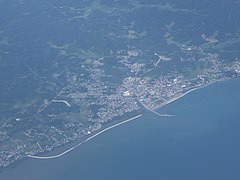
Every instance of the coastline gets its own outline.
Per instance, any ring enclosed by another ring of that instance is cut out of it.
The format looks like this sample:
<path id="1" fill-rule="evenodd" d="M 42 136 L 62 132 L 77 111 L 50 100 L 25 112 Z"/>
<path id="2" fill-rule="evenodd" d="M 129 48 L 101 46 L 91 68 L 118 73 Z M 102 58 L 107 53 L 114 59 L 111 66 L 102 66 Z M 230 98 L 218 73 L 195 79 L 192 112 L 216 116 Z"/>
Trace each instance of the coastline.
<path id="1" fill-rule="evenodd" d="M 91 136 L 83 141 L 59 154 L 50 156 L 42 156 L 28 155 L 27 157 L 35 159 L 43 159 L 41 160 L 53 159 L 61 157 L 72 151 L 78 147 L 94 138 L 111 129 L 116 127 L 134 120 L 141 117 L 143 115 L 141 114 L 139 115 L 138 115 L 123 121 L 111 126 L 104 129 Z M 181 98 L 194 91 L 204 88 L 217 82 L 221 82 L 229 79 L 227 78 L 225 79 L 218 80 L 216 81 L 210 82 L 202 86 L 196 87 L 194 87 L 188 90 L 182 94 L 171 99 L 163 103 L 155 109 L 150 109 L 140 102 L 143 106 L 145 108 L 155 114 L 162 117 L 171 117 L 176 115 L 161 114 L 155 111 L 156 110 L 161 108 Z"/>
<path id="2" fill-rule="evenodd" d="M 219 112 L 224 114 L 227 113 L 230 115 L 235 112 L 233 120 L 235 126 L 239 116 L 238 109 L 239 103 L 236 98 L 231 104 L 232 99 L 239 97 L 240 80 L 234 79 L 233 80 L 216 83 L 212 85 L 189 94 L 183 98 L 168 105 L 157 111 L 160 113 L 169 113 L 174 112 L 177 116 L 171 119 L 157 117 L 152 113 L 144 110 L 142 117 L 122 126 L 111 130 L 86 143 L 62 157 L 50 160 L 26 158 L 2 170 L 0 179 L 16 179 L 19 177 L 25 177 L 30 180 L 38 178 L 41 179 L 65 179 L 62 173 L 67 173 L 71 179 L 76 179 L 80 176 L 84 179 L 98 179 L 99 176 L 105 178 L 109 177 L 109 172 L 112 173 L 112 178 L 116 177 L 115 172 L 124 167 L 124 172 L 129 172 L 135 175 L 137 171 L 142 172 L 141 176 L 145 177 L 144 173 L 147 168 L 154 168 L 161 165 L 162 169 L 167 172 L 172 170 L 171 166 L 166 166 L 165 162 L 171 160 L 172 164 L 176 164 L 176 172 L 178 172 L 179 159 L 192 158 L 186 150 L 192 150 L 192 146 L 203 145 L 202 140 L 213 142 L 211 138 L 212 134 L 206 132 L 210 131 L 217 132 L 213 129 L 209 129 L 208 125 L 215 127 L 217 121 L 222 121 L 212 117 L 216 115 L 232 128 L 231 123 L 227 117 L 230 116 L 219 116 L 218 111 L 212 111 L 211 108 L 228 108 Z M 67 144 L 50 152 L 37 154 L 39 156 L 46 156 L 55 155 L 68 149 L 80 142 L 82 138 L 73 143 Z M 204 145 L 206 145 L 205 152 L 209 152 L 209 157 L 213 156 L 212 161 L 216 154 L 213 148 L 215 144 L 210 143 L 208 144 L 204 141 Z M 189 169 L 193 166 L 195 161 L 188 161 L 189 165 L 181 161 L 183 165 L 188 165 Z M 202 157 L 196 156 L 198 161 L 205 167 Z M 196 136 L 195 132 L 204 133 L 207 136 Z M 222 136 L 213 136 L 221 143 Z M 134 171 L 128 171 L 130 166 L 138 168 Z M 150 162 L 149 158 L 153 159 L 154 164 L 147 164 L 143 162 Z M 228 137 L 228 133 L 221 133 L 224 129 L 219 129 L 221 134 Z M 125 120 L 136 115 L 128 116 L 117 122 Z M 176 136 L 176 132 L 182 133 L 186 136 Z M 173 153 L 180 158 L 171 159 Z M 199 155 L 199 148 L 195 148 L 195 153 Z M 189 113 L 189 104 L 194 103 Z M 190 130 L 194 134 L 184 134 Z M 171 147 L 179 147 L 179 144 L 183 144 L 180 149 Z M 221 150 L 232 151 L 223 147 Z M 156 171 L 157 176 L 159 173 L 159 167 Z M 168 141 L 173 138 L 173 134 L 175 141 Z M 193 137 L 189 143 L 189 136 Z M 200 113 L 198 108 L 203 108 Z M 230 128 L 230 132 L 235 133 Z M 174 150 L 169 153 L 169 149 Z M 93 168 L 96 172 L 92 173 Z M 206 128 L 207 131 L 201 131 Z M 193 124 L 191 122 L 199 122 Z M 230 140 L 226 137 L 226 141 Z M 204 156 L 207 160 L 208 156 Z M 138 167 L 142 167 L 140 171 Z M 215 122 L 213 124 L 208 122 Z"/>
<path id="3" fill-rule="evenodd" d="M 180 99 L 190 93 L 194 91 L 196 91 L 200 89 L 204 88 L 218 82 L 222 82 L 223 81 L 233 79 L 231 78 L 223 78 L 225 79 L 218 80 L 211 82 L 208 83 L 202 86 L 200 86 L 194 87 L 188 90 L 182 94 L 171 99 L 163 103 L 153 110 L 152 109 L 152 113 L 155 110 L 162 108 L 162 107 L 167 105 L 179 99 Z M 171 115 L 169 116 L 173 116 L 175 115 Z"/>
<path id="4" fill-rule="evenodd" d="M 136 116 L 135 116 L 124 121 L 118 123 L 102 130 L 99 132 L 91 136 L 82 142 L 81 142 L 78 144 L 61 153 L 56 155 L 48 156 L 42 156 L 28 155 L 27 157 L 33 158 L 36 159 L 53 159 L 61 157 L 65 155 L 78 147 L 84 143 L 85 143 L 96 137 L 105 132 L 111 129 L 121 125 L 129 122 L 141 117 L 143 115 L 141 114 Z"/>

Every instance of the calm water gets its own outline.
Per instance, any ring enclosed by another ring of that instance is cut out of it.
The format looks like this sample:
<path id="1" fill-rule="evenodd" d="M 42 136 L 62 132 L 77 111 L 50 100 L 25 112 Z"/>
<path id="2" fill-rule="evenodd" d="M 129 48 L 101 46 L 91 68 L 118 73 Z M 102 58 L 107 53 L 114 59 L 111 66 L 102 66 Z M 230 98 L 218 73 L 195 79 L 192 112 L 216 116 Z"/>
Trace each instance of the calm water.
<path id="1" fill-rule="evenodd" d="M 160 111 L 178 115 L 173 118 L 160 118 L 147 112 L 142 118 L 111 130 L 89 142 L 65 156 L 61 158 L 53 160 L 27 160 L 19 163 L 14 167 L 6 169 L 0 173 L 0 180 L 73 180 L 77 179 L 90 180 L 144 180 L 149 179 L 176 180 L 211 180 L 240 179 L 240 145 L 239 141 L 240 135 L 240 79 L 218 83 L 188 95 L 182 99 L 174 102 Z"/>

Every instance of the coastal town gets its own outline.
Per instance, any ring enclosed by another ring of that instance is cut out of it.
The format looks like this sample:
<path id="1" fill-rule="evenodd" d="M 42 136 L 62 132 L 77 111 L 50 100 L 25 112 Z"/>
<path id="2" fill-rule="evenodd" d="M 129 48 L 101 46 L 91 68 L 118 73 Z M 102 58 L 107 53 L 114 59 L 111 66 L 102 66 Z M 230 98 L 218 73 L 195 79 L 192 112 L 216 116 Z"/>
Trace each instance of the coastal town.
<path id="1" fill-rule="evenodd" d="M 65 72 L 65 78 L 63 73 L 54 75 L 55 81 L 66 85 L 62 87 L 53 99 L 45 100 L 43 104 L 38 108 L 37 113 L 30 117 L 39 120 L 44 117 L 49 119 L 49 124 L 44 131 L 34 128 L 29 128 L 22 133 L 29 140 L 24 144 L 14 140 L 2 131 L 5 129 L 12 128 L 12 124 L 3 124 L 0 138 L 0 142 L 9 139 L 12 143 L 13 148 L 9 148 L 8 144 L 4 145 L 6 149 L 1 151 L 1 157 L 0 166 L 5 167 L 14 162 L 25 157 L 39 157 L 34 155 L 52 150 L 66 143 L 72 142 L 84 137 L 90 137 L 105 128 L 107 124 L 126 120 L 132 117 L 141 115 L 144 109 L 161 116 L 161 114 L 157 113 L 157 109 L 179 98 L 192 91 L 215 82 L 237 77 L 240 75 L 240 65 L 237 61 L 229 66 L 224 65 L 216 54 L 204 54 L 202 58 L 195 60 L 199 63 L 208 64 L 197 73 L 195 77 L 188 72 L 186 77 L 183 72 L 175 73 L 171 71 L 156 78 L 149 74 L 156 69 L 171 61 L 171 58 L 154 54 L 157 57 L 152 65 L 140 64 L 135 62 L 131 64 L 131 57 L 137 58 L 141 51 L 129 50 L 126 52 L 117 53 L 117 57 L 125 68 L 129 70 L 128 76 L 123 77 L 121 84 L 112 83 L 113 74 L 107 74 L 104 68 L 104 58 L 94 59 L 89 59 L 81 65 L 82 71 L 86 74 L 75 72 Z M 24 120 L 21 116 L 14 120 L 19 124 Z M 184 63 L 193 61 L 191 58 L 182 62 Z M 147 70 L 146 66 L 150 67 Z M 107 78 L 111 80 L 106 81 Z"/>

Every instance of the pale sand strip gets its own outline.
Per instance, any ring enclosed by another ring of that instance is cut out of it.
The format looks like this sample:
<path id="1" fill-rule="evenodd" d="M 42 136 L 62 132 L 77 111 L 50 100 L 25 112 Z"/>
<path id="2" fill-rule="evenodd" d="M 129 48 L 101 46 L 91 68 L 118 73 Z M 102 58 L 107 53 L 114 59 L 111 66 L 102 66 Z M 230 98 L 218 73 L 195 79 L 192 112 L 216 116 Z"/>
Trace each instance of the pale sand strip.
<path id="1" fill-rule="evenodd" d="M 121 125 L 127 123 L 136 119 L 142 116 L 142 114 L 136 116 L 121 122 L 104 129 L 101 131 L 88 138 L 82 142 L 71 148 L 67 150 L 62 153 L 56 155 L 50 156 L 40 156 L 28 155 L 28 157 L 38 159 L 51 159 L 58 158 L 62 156 L 63 156 L 76 148 L 86 142 L 87 142 L 103 133 L 111 129 Z"/>
<path id="2" fill-rule="evenodd" d="M 155 108 L 153 109 L 150 108 L 145 104 L 138 100 L 139 103 L 145 108 L 155 114 L 162 117 L 172 117 L 177 115 L 161 114 L 159 113 L 154 110 L 159 109 L 166 105 L 179 99 L 190 93 L 199 89 L 205 88 L 206 87 L 217 82 L 219 82 L 229 79 L 227 78 L 224 79 L 218 80 L 211 82 L 210 82 L 206 84 L 205 85 L 192 87 L 192 89 L 190 89 L 184 93 L 175 97 L 172 98 L 166 101 Z M 181 93 L 180 91 L 179 93 Z"/>
<path id="3" fill-rule="evenodd" d="M 166 101 L 167 102 L 162 103 L 161 105 L 156 108 L 157 109 L 158 109 L 166 105 L 171 103 L 172 102 L 177 100 L 185 96 L 190 93 L 199 89 L 205 88 L 206 87 L 217 82 L 224 81 L 225 79 L 222 80 L 214 81 L 206 84 L 202 86 L 198 86 L 191 89 L 182 94 L 171 99 Z"/>

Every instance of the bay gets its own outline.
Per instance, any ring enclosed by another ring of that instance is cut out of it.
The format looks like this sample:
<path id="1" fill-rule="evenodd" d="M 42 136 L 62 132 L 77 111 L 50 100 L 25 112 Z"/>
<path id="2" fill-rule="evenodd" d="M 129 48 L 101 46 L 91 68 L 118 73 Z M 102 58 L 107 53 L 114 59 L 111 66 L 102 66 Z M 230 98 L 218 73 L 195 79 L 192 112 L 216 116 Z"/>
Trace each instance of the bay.
<path id="1" fill-rule="evenodd" d="M 163 118 L 147 112 L 139 119 L 110 130 L 97 137 L 66 155 L 60 158 L 51 160 L 42 160 L 28 159 L 19 163 L 15 166 L 4 169 L 0 174 L 0 180 L 13 180 L 17 179 L 26 180 L 72 180 L 76 179 L 91 180 L 135 180 L 156 179 L 173 180 L 177 179 L 184 180 L 216 179 L 221 180 L 230 179 L 234 180 L 240 179 L 240 145 L 239 141 L 240 135 L 240 79 L 216 83 L 205 88 L 195 91 L 176 101 L 160 109 L 159 112 L 166 113 L 175 114 L 176 117 Z"/>

